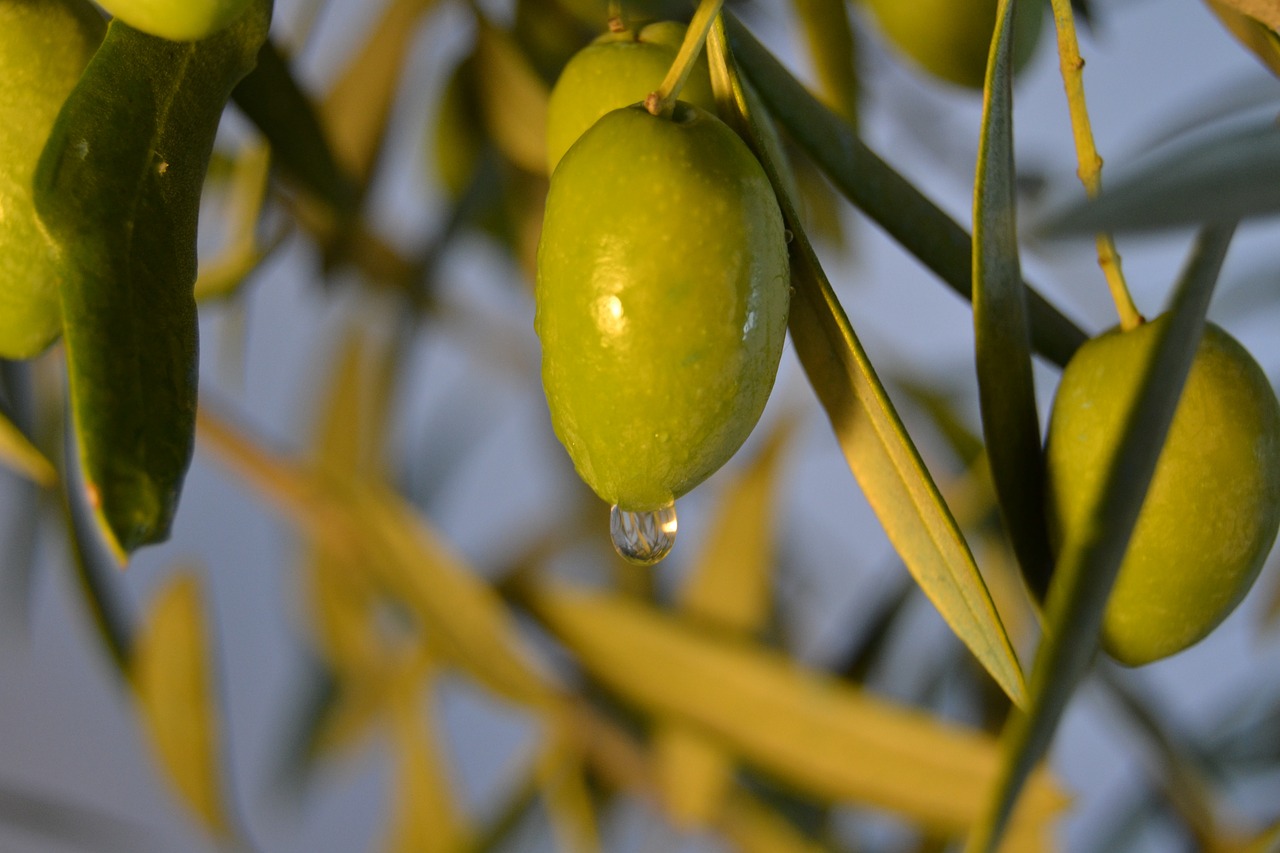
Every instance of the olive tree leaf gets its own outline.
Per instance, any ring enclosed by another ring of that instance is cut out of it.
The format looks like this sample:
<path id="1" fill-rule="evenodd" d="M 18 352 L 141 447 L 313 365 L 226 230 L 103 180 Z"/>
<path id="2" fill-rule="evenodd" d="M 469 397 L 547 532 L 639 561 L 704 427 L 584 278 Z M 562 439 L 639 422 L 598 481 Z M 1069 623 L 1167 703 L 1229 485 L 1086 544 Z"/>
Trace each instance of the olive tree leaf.
<path id="1" fill-rule="evenodd" d="M 376 166 L 407 55 L 416 34 L 415 26 L 421 17 L 434 6 L 436 0 L 392 0 L 357 54 L 348 64 L 324 99 L 322 113 L 335 156 L 363 186 L 368 181 Z"/>
<path id="2" fill-rule="evenodd" d="M 509 33 L 481 20 L 478 29 L 475 55 L 476 71 L 475 83 L 481 111 L 491 136 L 504 155 L 514 164 L 533 175 L 545 175 L 547 168 L 546 137 L 546 118 L 549 90 L 516 41 Z"/>
<path id="3" fill-rule="evenodd" d="M 329 205 L 340 219 L 352 213 L 358 196 L 354 179 L 341 167 L 314 103 L 292 74 L 288 60 L 270 38 L 261 45 L 256 65 L 233 90 L 233 100 L 270 143 L 273 158 L 286 174 L 318 199 Z"/>
<path id="4" fill-rule="evenodd" d="M 138 634 L 130 663 L 130 680 L 140 705 L 141 717 L 160 764 L 171 779 L 179 795 L 215 836 L 227 837 L 231 829 L 221 787 L 219 723 L 213 680 L 212 640 L 198 575 L 190 571 L 181 571 L 168 578 L 156 594 Z"/>
<path id="5" fill-rule="evenodd" d="M 1059 235 L 1105 231 L 1137 231 L 1188 226 L 1203 223 L 1227 224 L 1246 217 L 1280 212 L 1280 183 L 1274 179 L 1280 172 L 1280 126 L 1271 123 L 1226 130 L 1154 156 L 1120 176 L 1098 196 L 1047 216 L 1043 227 L 1046 232 Z"/>
<path id="6" fill-rule="evenodd" d="M 1280 30 L 1280 0 L 1216 0 L 1216 1 L 1258 21 L 1275 30 Z"/>
<path id="7" fill-rule="evenodd" d="M 955 291 L 968 300 L 971 294 L 972 242 L 970 235 L 864 144 L 849 125 L 810 94 L 731 14 L 723 15 L 735 54 L 769 111 L 829 177 L 838 190 Z M 1033 345 L 1039 354 L 1062 367 L 1087 336 L 1033 289 L 1028 288 L 1028 307 Z"/>
<path id="8" fill-rule="evenodd" d="M 971 853 L 994 850 L 1026 780 L 1047 752 L 1058 724 L 1073 693 L 1090 666 L 1096 652 L 1103 614 L 1202 334 L 1207 307 L 1234 230 L 1231 226 L 1204 229 L 1174 295 L 1169 322 L 1141 371 L 1143 376 L 1097 502 L 1076 537 L 1063 543 L 1054 570 L 1045 609 L 1045 636 L 1038 650 L 1031 675 L 1029 704 L 1022 712 L 1014 711 L 1003 733 L 1004 757 L 999 784 L 982 820 L 965 847 Z"/>
<path id="9" fill-rule="evenodd" d="M 1231 5 L 1229 0 L 1205 0 L 1207 6 L 1219 19 L 1223 25 L 1238 41 L 1252 52 L 1274 74 L 1280 77 L 1280 37 L 1274 27 L 1269 27 L 1256 18 L 1242 13 Z"/>
<path id="10" fill-rule="evenodd" d="M 1030 347 L 1025 289 L 1022 285 L 1017 237 L 1012 90 L 1013 19 L 1018 5 L 1012 0 L 1004 0 L 999 7 L 985 83 L 983 112 L 974 195 L 973 298 L 976 362 L 983 433 L 1002 517 L 1025 576 L 1039 598 L 1046 592 L 1052 560 L 1044 511 L 1044 467 Z"/>
<path id="11" fill-rule="evenodd" d="M 572 651 L 579 664 L 596 680 L 625 701 L 658 718 L 679 721 L 700 732 L 738 759 L 809 795 L 833 802 L 865 804 L 902 814 L 942 834 L 962 834 L 977 818 L 999 770 L 999 744 L 992 735 L 939 722 L 921 711 L 896 706 L 830 676 L 803 669 L 783 655 L 746 642 L 703 631 L 621 596 L 543 584 L 525 590 L 524 598 L 535 615 Z M 1038 774 L 1017 816 L 1018 832 L 1037 833 L 1064 807 L 1064 797 L 1047 774 Z"/>
<path id="12" fill-rule="evenodd" d="M 57 471 L 44 455 L 3 412 L 0 412 L 0 463 L 40 486 L 51 487 L 57 483 Z"/>
<path id="13" fill-rule="evenodd" d="M 854 30 L 850 21 L 847 4 L 841 0 L 794 0 L 794 6 L 806 39 L 811 60 L 826 104 L 853 126 L 857 126 L 859 93 L 857 55 Z"/>
<path id="14" fill-rule="evenodd" d="M 788 229 L 792 232 L 791 273 L 794 290 L 789 326 L 799 359 L 832 424 L 847 461 L 899 556 L 955 633 L 965 643 L 1016 705 L 1025 701 L 1025 685 L 1017 657 L 967 545 L 840 305 L 770 160 L 757 143 L 756 148 L 778 196 Z M 738 114 L 747 124 L 751 139 L 760 140 L 739 82 L 727 57 L 721 28 L 715 28 L 708 46 L 713 80 L 727 74 L 737 100 Z"/>
<path id="15" fill-rule="evenodd" d="M 146 35 L 113 20 L 103 43 L 63 107 L 41 157 L 34 182 L 38 216 L 55 246 L 62 275 L 61 295 L 73 417 L 82 475 L 89 501 L 108 544 L 121 563 L 137 547 L 167 538 L 193 448 L 197 374 L 197 326 L 193 288 L 196 277 L 196 227 L 202 186 L 219 120 L 233 86 L 251 69 L 270 22 L 270 0 L 257 0 L 228 28 L 204 41 L 179 43 Z"/>

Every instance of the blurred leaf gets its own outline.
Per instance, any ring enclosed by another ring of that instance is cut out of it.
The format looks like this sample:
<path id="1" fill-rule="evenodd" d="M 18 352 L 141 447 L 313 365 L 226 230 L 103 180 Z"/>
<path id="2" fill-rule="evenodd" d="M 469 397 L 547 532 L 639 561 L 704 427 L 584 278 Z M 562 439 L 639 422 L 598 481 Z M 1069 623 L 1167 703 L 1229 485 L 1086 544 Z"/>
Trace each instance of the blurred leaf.
<path id="1" fill-rule="evenodd" d="M 1274 30 L 1280 29 L 1280 0 L 1216 0 L 1221 4 L 1232 8 L 1241 13 L 1257 20 Z"/>
<path id="2" fill-rule="evenodd" d="M 0 825 L 4 826 L 9 837 L 15 828 L 21 837 L 27 835 L 52 842 L 52 849 L 92 850 L 101 853 L 124 851 L 130 853 L 159 852 L 171 848 L 157 839 L 155 830 L 71 800 L 61 793 L 54 795 L 17 789 L 4 782 L 0 787 Z"/>
<path id="3" fill-rule="evenodd" d="M 223 215 L 231 234 L 218 256 L 200 266 L 194 289 L 195 300 L 203 302 L 226 297 L 236 293 L 241 285 L 282 242 L 287 232 L 286 226 L 278 229 L 276 234 L 264 244 L 259 243 L 257 232 L 270 180 L 270 147 L 261 142 L 254 142 L 244 147 L 231 165 Z"/>
<path id="4" fill-rule="evenodd" d="M 822 853 L 829 848 L 805 836 L 788 821 L 744 792 L 738 792 L 728 799 L 721 823 L 722 830 L 732 844 L 742 853 Z"/>
<path id="5" fill-rule="evenodd" d="M 545 82 L 537 73 L 509 33 L 481 20 L 477 32 L 475 82 L 481 111 L 491 136 L 508 159 L 525 171 L 535 175 L 546 175 L 546 116 L 549 91 Z"/>
<path id="6" fill-rule="evenodd" d="M 794 291 L 789 327 L 800 361 L 833 426 L 848 463 L 899 556 L 950 626 L 1017 705 L 1025 700 L 1025 686 L 1017 658 L 964 539 L 881 384 L 830 285 L 767 155 L 762 161 L 778 195 L 787 225 L 794 235 L 791 245 L 791 274 Z M 718 29 L 713 29 L 708 51 L 713 79 L 727 72 L 734 81 Z M 744 100 L 738 99 L 738 114 L 751 124 L 751 138 L 759 139 Z"/>
<path id="7" fill-rule="evenodd" d="M 694 631 L 648 608 L 614 596 L 542 585 L 527 591 L 528 603 L 550 630 L 566 644 L 595 679 L 654 716 L 682 721 L 715 739 L 735 755 L 811 795 L 835 802 L 863 803 L 897 812 L 944 833 L 963 833 L 976 818 L 998 771 L 999 756 L 995 740 L 981 733 L 940 723 L 923 712 L 897 707 L 826 676 L 805 670 L 778 653 Z M 1048 776 L 1037 777 L 1017 819 L 1028 831 L 1054 818 L 1064 800 Z"/>
<path id="8" fill-rule="evenodd" d="M 1030 702 L 1024 713 L 1014 712 L 1004 732 L 1004 759 L 999 783 L 982 822 L 968 840 L 966 850 L 977 853 L 994 849 L 1024 783 L 1047 752 L 1059 722 L 1078 683 L 1087 672 L 1096 653 L 1103 612 L 1148 487 L 1202 333 L 1205 313 L 1234 228 L 1206 228 L 1178 285 L 1169 314 L 1169 323 L 1143 369 L 1143 378 L 1097 501 L 1077 537 L 1062 543 L 1047 600 L 1045 634 L 1032 670 Z"/>
<path id="9" fill-rule="evenodd" d="M 973 304 L 977 373 L 984 439 L 1002 518 L 1025 576 L 1038 598 L 1046 593 L 1052 560 L 1044 511 L 1044 465 L 1030 349 L 1025 290 L 1022 284 L 1017 236 L 1012 94 L 1014 17 L 1017 6 L 1012 0 L 1000 2 L 984 88 L 983 122 L 979 146 L 974 195 Z"/>
<path id="10" fill-rule="evenodd" d="M 1276 853 L 1280 848 L 1280 821 L 1278 821 L 1261 833 L 1243 849 L 1243 853 Z"/>
<path id="11" fill-rule="evenodd" d="M 151 37 L 113 20 L 103 43 L 63 107 L 41 157 L 34 181 L 38 216 L 58 248 L 62 272 L 61 293 L 73 415 L 85 488 L 101 529 L 117 559 L 124 562 L 132 549 L 167 538 L 192 450 L 196 401 L 197 331 L 193 286 L 196 278 L 196 224 L 203 181 L 221 114 L 234 85 L 252 68 L 270 21 L 270 0 L 257 0 L 228 28 L 201 42 L 178 43 Z"/>
<path id="12" fill-rule="evenodd" d="M 339 219 L 351 213 L 358 195 L 354 181 L 341 167 L 314 105 L 293 76 L 287 59 L 269 38 L 260 49 L 256 66 L 235 88 L 233 95 L 237 105 L 270 143 L 273 158 L 290 177 L 318 199 L 329 205 Z"/>
<path id="13" fill-rule="evenodd" d="M 531 665 L 508 610 L 484 580 L 457 558 L 412 508 L 382 486 L 307 473 L 297 465 L 265 451 L 202 407 L 200 414 L 201 438 L 238 474 L 321 545 L 356 569 L 364 571 L 419 618 L 432 638 L 433 646 L 447 659 L 499 695 L 538 708 L 554 701 L 555 692 L 545 676 Z"/>
<path id="14" fill-rule="evenodd" d="M 794 7 L 803 29 L 810 55 L 825 104 L 854 128 L 858 125 L 859 79 L 855 35 L 844 0 L 794 0 Z"/>
<path id="15" fill-rule="evenodd" d="M 691 568 L 691 577 L 677 596 L 681 613 L 696 622 L 746 639 L 763 629 L 771 610 L 775 536 L 774 501 L 781 456 L 794 423 L 785 419 L 771 431 L 767 441 L 746 469 L 723 490 L 710 522 L 708 537 Z M 702 734 L 681 725 L 663 726 L 654 737 L 655 764 L 668 813 L 678 826 L 692 827 L 709 825 L 720 813 L 732 781 L 733 761 L 718 744 L 707 740 Z"/>
<path id="16" fill-rule="evenodd" d="M 464 58 L 452 71 L 442 90 L 435 115 L 428 128 L 429 151 L 432 170 L 441 182 L 448 198 L 457 202 L 472 183 L 486 143 L 485 132 L 473 92 L 476 61 L 473 54 Z"/>
<path id="17" fill-rule="evenodd" d="M 200 581 L 195 572 L 183 570 L 166 579 L 156 594 L 136 640 L 130 667 L 131 681 L 140 705 L 141 716 L 159 762 L 175 786 L 176 791 L 214 836 L 226 837 L 230 832 L 221 786 L 219 718 L 213 681 L 213 650 Z"/>
<path id="18" fill-rule="evenodd" d="M 436 733 L 438 725 L 429 700 L 423 701 L 423 684 L 415 682 L 400 685 L 392 704 L 392 735 L 394 775 L 391 787 L 393 802 L 386 845 L 387 853 L 452 853 L 467 849 L 472 835 L 458 811 L 454 793 L 456 787 L 446 764 Z"/>
<path id="19" fill-rule="evenodd" d="M 1093 200 L 1085 201 L 1049 217 L 1045 227 L 1050 233 L 1065 234 L 1112 230 L 1151 230 L 1205 223 L 1228 224 L 1239 218 L 1280 212 L 1280 183 L 1273 178 L 1280 172 L 1280 126 L 1271 124 L 1229 129 L 1150 158 L 1145 164 L 1127 171 Z"/>
<path id="20" fill-rule="evenodd" d="M 1242 13 L 1232 6 L 1231 0 L 1206 0 L 1206 4 L 1238 41 L 1252 52 L 1274 74 L 1280 77 L 1280 38 L 1274 28 L 1268 27 L 1256 18 Z"/>
<path id="21" fill-rule="evenodd" d="M 56 484 L 58 479 L 57 471 L 44 455 L 33 445 L 16 425 L 0 411 L 0 463 L 40 486 L 50 487 Z"/>
<path id="22" fill-rule="evenodd" d="M 579 739 L 570 733 L 550 735 L 537 763 L 536 772 L 538 784 L 558 842 L 556 849 L 565 853 L 591 853 L 602 850 L 594 806 L 585 776 L 584 759 Z"/>
<path id="23" fill-rule="evenodd" d="M 419 19 L 435 5 L 435 0 L 391 0 L 385 6 L 381 17 L 357 54 L 345 67 L 324 99 L 321 110 L 334 156 L 361 186 L 365 185 L 375 170 L 406 61 L 414 41 Z"/>
<path id="24" fill-rule="evenodd" d="M 814 160 L 844 195 L 960 295 L 970 299 L 972 268 L 972 240 L 964 230 L 861 142 L 851 127 L 814 98 L 730 13 L 724 16 L 735 54 L 769 111 Z M 1033 345 L 1042 356 L 1062 366 L 1087 336 L 1032 289 L 1028 288 L 1028 308 Z"/>

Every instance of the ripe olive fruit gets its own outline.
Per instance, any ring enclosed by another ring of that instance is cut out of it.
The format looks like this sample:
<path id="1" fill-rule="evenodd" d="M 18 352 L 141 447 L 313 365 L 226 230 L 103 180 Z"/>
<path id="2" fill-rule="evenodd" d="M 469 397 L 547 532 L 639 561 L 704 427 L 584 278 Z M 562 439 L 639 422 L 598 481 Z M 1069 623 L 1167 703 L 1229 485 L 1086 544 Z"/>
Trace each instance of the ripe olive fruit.
<path id="1" fill-rule="evenodd" d="M 140 31 L 174 41 L 190 41 L 203 39 L 226 27 L 247 7 L 249 0 L 98 0 L 99 4 L 112 15 Z"/>
<path id="2" fill-rule="evenodd" d="M 1133 667 L 1174 654 L 1202 639 L 1230 613 L 1248 591 L 1271 547 L 1280 525 L 1280 406 L 1265 374 L 1244 347 L 1216 325 L 1207 324 L 1104 616 L 1103 647 L 1118 660 Z M 1049 523 L 1052 536 L 1059 542 L 1079 532 L 1113 456 L 1126 410 L 1138 391 L 1140 365 L 1154 347 L 1165 316 L 1127 332 L 1111 331 L 1083 345 L 1066 367 L 1053 407 L 1047 441 Z"/>
<path id="3" fill-rule="evenodd" d="M 893 45 L 920 67 L 938 77 L 956 84 L 979 89 L 983 86 L 987 62 L 996 20 L 998 0 L 865 0 L 882 32 Z M 1019 3 L 1014 25 L 1014 66 L 1020 69 L 1032 56 L 1042 28 L 1043 0 Z"/>
<path id="4" fill-rule="evenodd" d="M 51 247 L 38 226 L 33 201 L 33 175 L 42 150 L 60 109 L 101 40 L 105 27 L 102 17 L 86 0 L 0 0 L 0 357 L 15 359 L 34 357 L 60 333 L 61 319 L 57 272 Z"/>
<path id="5" fill-rule="evenodd" d="M 664 507 L 719 469 L 750 434 L 768 399 L 783 347 L 789 302 L 788 260 L 782 218 L 767 177 L 744 143 L 721 121 L 700 108 L 678 101 L 671 118 L 652 116 L 641 105 L 614 110 L 596 123 L 567 153 L 551 179 L 538 255 L 535 324 L 542 346 L 542 377 L 555 430 L 585 482 L 604 500 L 635 513 Z"/>
<path id="6" fill-rule="evenodd" d="M 676 56 L 686 31 L 684 24 L 667 21 L 650 24 L 642 29 L 602 35 L 575 55 L 562 71 L 550 95 L 547 120 L 548 172 L 552 172 L 569 147 L 600 118 L 612 110 L 642 101 L 661 84 Z M 713 112 L 715 105 L 705 56 L 700 56 L 680 95 L 681 99 Z"/>

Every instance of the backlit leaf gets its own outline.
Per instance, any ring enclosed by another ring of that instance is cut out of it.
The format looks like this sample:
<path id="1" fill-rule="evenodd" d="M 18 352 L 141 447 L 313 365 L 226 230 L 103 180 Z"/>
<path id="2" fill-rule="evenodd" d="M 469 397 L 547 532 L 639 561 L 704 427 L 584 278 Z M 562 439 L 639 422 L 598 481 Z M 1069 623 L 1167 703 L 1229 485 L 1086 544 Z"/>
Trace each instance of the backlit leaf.
<path id="1" fill-rule="evenodd" d="M 828 801 L 868 804 L 907 816 L 943 834 L 962 833 L 976 820 L 996 778 L 1000 759 L 997 741 L 987 734 L 942 723 L 920 711 L 895 706 L 834 678 L 803 669 L 780 654 L 694 630 L 647 607 L 616 596 L 542 585 L 526 593 L 531 607 L 549 629 L 568 646 L 590 675 L 623 699 L 659 718 L 680 721 L 718 742 L 735 757 L 808 794 Z M 1020 831 L 1036 832 L 1063 807 L 1063 798 L 1047 775 L 1036 776 L 1016 818 Z"/>
<path id="2" fill-rule="evenodd" d="M 848 463 L 899 556 L 946 621 L 1016 704 L 1024 702 L 1025 686 L 1015 652 L 964 539 L 861 346 L 766 155 L 762 160 L 782 205 L 787 228 L 792 231 L 791 272 L 794 290 L 789 327 L 800 361 L 831 422 Z M 716 29 L 708 47 L 713 81 L 723 73 L 735 80 Z M 754 125 L 744 101 L 738 98 L 739 115 Z"/>
<path id="3" fill-rule="evenodd" d="M 57 483 L 57 471 L 44 455 L 39 451 L 13 422 L 0 411 L 0 464 L 25 477 L 38 485 L 49 487 Z"/>
<path id="4" fill-rule="evenodd" d="M 233 86 L 252 68 L 270 21 L 270 0 L 255 0 L 230 27 L 203 41 L 178 43 L 145 35 L 116 20 L 59 115 L 40 160 L 34 183 L 38 215 L 57 248 L 62 275 L 61 294 L 74 426 L 84 484 L 105 539 L 121 563 L 134 548 L 167 538 L 192 450 L 196 401 L 197 329 L 193 288 L 196 278 L 196 225 L 202 186 L 219 120 Z"/>
<path id="5" fill-rule="evenodd" d="M 219 719 L 213 682 L 213 646 L 200 582 L 196 574 L 186 570 L 167 579 L 153 600 L 137 637 L 130 666 L 131 682 L 140 705 L 142 719 L 161 766 L 171 779 L 178 794 L 214 835 L 226 835 L 229 829 L 221 787 Z"/>
<path id="6" fill-rule="evenodd" d="M 1264 64 L 1274 74 L 1280 77 L 1280 36 L 1273 27 L 1268 27 L 1256 18 L 1244 14 L 1232 6 L 1229 0 L 1206 0 L 1206 4 L 1228 30 Z"/>
<path id="7" fill-rule="evenodd" d="M 1259 21 L 1274 30 L 1280 30 L 1280 0 L 1217 0 L 1217 1 Z"/>
<path id="8" fill-rule="evenodd" d="M 830 108 L 856 128 L 858 121 L 859 88 L 855 34 L 849 18 L 848 7 L 844 0 L 795 0 L 794 6 L 805 36 L 811 60 L 819 82 L 823 99 Z"/>
<path id="9" fill-rule="evenodd" d="M 535 175 L 543 175 L 546 171 L 546 117 L 549 89 L 510 34 L 482 21 L 478 29 L 476 50 L 474 57 L 476 74 L 474 78 L 481 111 L 490 134 L 505 156 L 522 169 Z"/>

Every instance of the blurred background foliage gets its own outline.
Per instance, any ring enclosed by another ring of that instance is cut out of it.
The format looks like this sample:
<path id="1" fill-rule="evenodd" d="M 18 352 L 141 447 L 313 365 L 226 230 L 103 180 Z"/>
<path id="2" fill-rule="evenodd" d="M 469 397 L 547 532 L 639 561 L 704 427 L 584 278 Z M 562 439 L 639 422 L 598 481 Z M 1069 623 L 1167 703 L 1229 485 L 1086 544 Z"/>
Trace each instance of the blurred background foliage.
<path id="1" fill-rule="evenodd" d="M 942 283 L 968 294 L 970 197 L 982 110 L 980 94 L 931 79 L 886 44 L 866 8 L 836 0 L 729 3 L 728 43 L 760 95 L 751 120 L 780 126 L 778 161 L 795 191 L 797 291 L 805 301 L 767 416 L 734 463 L 681 503 L 681 544 L 659 569 L 630 567 L 609 548 L 607 510 L 580 484 L 548 428 L 532 331 L 532 283 L 544 193 L 546 96 L 564 62 L 606 27 L 600 0 L 388 0 L 384 3 L 301 0 L 276 5 L 270 39 L 224 115 L 200 206 L 201 391 L 195 460 L 171 540 L 117 568 L 76 485 L 59 346 L 35 360 L 2 364 L 0 641 L 0 839 L 14 850 L 544 850 L 951 851 L 990 810 L 1013 747 L 1000 734 L 1029 677 L 1044 619 L 1000 520 L 974 378 L 972 314 Z M 1270 564 L 1245 608 L 1201 648 L 1143 672 L 1095 661 L 1051 754 L 1022 789 L 1001 850 L 1274 850 L 1280 838 L 1280 584 Z M 1221 89 L 1182 98 L 1164 127 L 1142 129 L 1155 165 L 1133 170 L 1094 208 L 1067 203 L 1074 162 L 1059 79 L 1057 149 L 1033 126 L 1003 186 L 1036 221 L 1020 237 L 1024 264 L 1047 296 L 1027 309 L 1042 409 L 1059 366 L 1085 333 L 1108 325 L 1104 278 L 1087 243 L 1050 240 L 1043 228 L 1137 230 L 1275 212 L 1276 23 L 1212 0 L 1188 29 L 1250 58 Z M 1274 220 L 1238 238 L 1263 248 L 1225 273 L 1219 310 L 1244 325 L 1275 320 Z M 1185 230 L 1137 242 L 1138 301 L 1162 303 L 1187 245 Z M 1074 3 L 1086 53 L 1128 50 L 1106 34 L 1113 16 L 1162 17 L 1161 3 Z M 923 533 L 953 529 L 964 538 L 936 548 L 949 580 L 914 579 Z M 688 20 L 689 2 L 635 0 L 630 15 Z M 1054 41 L 1046 31 L 1026 76 L 1054 79 Z M 991 614 L 956 627 L 981 594 Z M 1280 353 L 1257 350 L 1274 380 Z M 1197 43 L 1176 44 L 1194 70 Z"/>

